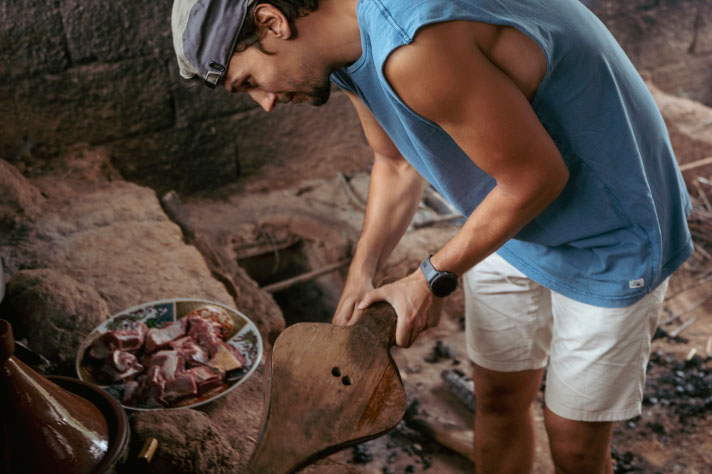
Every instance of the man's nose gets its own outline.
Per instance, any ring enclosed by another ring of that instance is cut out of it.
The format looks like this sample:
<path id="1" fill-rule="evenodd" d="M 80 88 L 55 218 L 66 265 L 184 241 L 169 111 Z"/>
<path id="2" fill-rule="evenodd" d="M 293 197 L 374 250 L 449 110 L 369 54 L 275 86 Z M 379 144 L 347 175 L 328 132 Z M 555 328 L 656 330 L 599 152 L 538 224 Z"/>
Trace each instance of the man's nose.
<path id="1" fill-rule="evenodd" d="M 277 94 L 263 91 L 255 89 L 252 89 L 247 91 L 251 98 L 261 106 L 265 111 L 270 112 L 274 106 L 277 99 Z"/>

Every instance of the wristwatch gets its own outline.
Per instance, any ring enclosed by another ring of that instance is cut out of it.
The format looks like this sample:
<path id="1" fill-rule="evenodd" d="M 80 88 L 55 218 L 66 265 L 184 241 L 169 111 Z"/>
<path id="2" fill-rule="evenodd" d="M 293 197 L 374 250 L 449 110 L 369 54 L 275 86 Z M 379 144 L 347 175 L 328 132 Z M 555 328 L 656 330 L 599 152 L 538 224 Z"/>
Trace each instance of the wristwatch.
<path id="1" fill-rule="evenodd" d="M 433 295 L 441 298 L 449 295 L 457 288 L 458 282 L 457 276 L 454 273 L 445 271 L 440 271 L 434 268 L 430 261 L 431 255 L 421 261 L 420 268 L 426 279 Z"/>

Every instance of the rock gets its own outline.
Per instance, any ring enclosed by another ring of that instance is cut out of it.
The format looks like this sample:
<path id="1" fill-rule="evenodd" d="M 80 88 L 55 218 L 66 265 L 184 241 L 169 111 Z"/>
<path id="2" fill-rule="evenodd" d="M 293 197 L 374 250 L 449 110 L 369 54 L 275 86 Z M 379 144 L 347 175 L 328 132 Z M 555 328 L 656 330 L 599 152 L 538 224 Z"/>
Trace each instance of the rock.
<path id="1" fill-rule="evenodd" d="M 39 190 L 33 185 L 12 165 L 4 160 L 0 160 L 0 230 L 4 229 L 7 231 L 16 227 L 21 224 L 24 220 L 35 217 L 38 213 L 44 200 Z M 2 234 L 5 232 L 0 232 L 0 245 L 3 241 Z"/>
<path id="2" fill-rule="evenodd" d="M 69 61 L 64 40 L 62 18 L 57 3 L 52 0 L 19 0 L 0 4 L 0 22 L 3 26 L 1 35 L 3 46 L 0 50 L 0 82 L 15 82 L 42 71 L 57 72 L 66 67 Z"/>
<path id="3" fill-rule="evenodd" d="M 130 418 L 132 437 L 132 446 L 140 447 L 150 437 L 157 439 L 159 444 L 151 463 L 151 472 L 155 474 L 228 474 L 238 472 L 239 453 L 230 446 L 223 434 L 218 431 L 205 413 L 190 409 L 177 409 L 134 413 Z"/>
<path id="4" fill-rule="evenodd" d="M 89 183 L 84 181 L 58 180 L 44 180 L 39 182 L 49 198 L 44 212 L 36 220 L 26 245 L 33 250 L 30 262 L 18 262 L 26 267 L 50 267 L 96 289 L 108 303 L 112 314 L 149 301 L 180 297 L 210 300 L 233 306 L 234 302 L 223 286 L 212 277 L 201 254 L 193 247 L 185 244 L 180 230 L 164 213 L 153 190 L 122 182 Z"/>
<path id="5" fill-rule="evenodd" d="M 239 124 L 232 118 L 200 121 L 182 128 L 171 128 L 140 136 L 114 141 L 108 148 L 113 163 L 125 179 L 156 189 L 159 194 L 171 190 L 175 190 L 182 194 L 195 192 L 216 187 L 235 182 L 239 174 L 237 142 L 232 136 Z M 219 94 L 221 91 L 209 91 Z M 222 100 L 227 103 L 231 100 Z"/>
<path id="6" fill-rule="evenodd" d="M 699 86 L 712 82 L 712 49 L 712 4 L 707 0 L 681 0 L 671 1 L 649 0 L 620 1 L 612 0 L 591 0 L 590 5 L 621 44 L 639 71 L 668 93 L 686 97 L 712 106 L 712 88 Z"/>
<path id="7" fill-rule="evenodd" d="M 264 381 L 264 364 L 261 364 L 250 378 L 224 396 L 198 408 L 209 416 L 215 429 L 220 432 L 226 443 L 230 445 L 236 454 L 239 462 L 235 472 L 244 472 L 259 437 L 263 421 Z"/>
<path id="8" fill-rule="evenodd" d="M 18 115 L 5 118 L 18 122 L 20 127 L 34 142 L 56 151 L 63 146 L 84 142 L 95 144 L 140 133 L 148 133 L 171 126 L 174 120 L 172 100 L 168 91 L 169 78 L 167 68 L 153 58 L 142 57 L 113 63 L 100 63 L 94 62 L 73 67 L 59 73 L 34 75 L 18 82 L 12 92 Z"/>
<path id="9" fill-rule="evenodd" d="M 97 60 L 104 62 L 111 62 L 128 58 L 153 55 L 165 59 L 173 59 L 170 29 L 171 0 L 161 0 L 149 2 L 116 2 L 105 0 L 66 0 L 58 4 L 61 10 L 68 51 L 74 63 L 79 63 Z"/>
<path id="10" fill-rule="evenodd" d="M 371 163 L 374 155 L 365 140 L 360 123 L 346 94 L 335 90 L 326 105 L 318 108 L 308 105 L 278 107 L 268 114 L 259 109 L 235 117 L 234 133 L 239 144 L 241 177 L 244 184 L 254 190 L 266 185 L 272 190 L 296 185 L 295 176 L 314 178 L 330 178 L 338 170 L 346 174 L 362 170 Z"/>
<path id="11" fill-rule="evenodd" d="M 678 161 L 681 165 L 712 156 L 712 108 L 695 101 L 670 95 L 659 89 L 655 84 L 648 82 L 648 86 L 665 120 Z M 696 169 L 688 176 L 708 176 L 712 170 L 712 165 L 707 165 Z"/>
<path id="12" fill-rule="evenodd" d="M 7 294 L 3 304 L 3 316 L 7 318 L 13 326 L 16 338 L 26 338 L 31 349 L 51 361 L 64 373 L 72 374 L 77 351 L 82 341 L 90 332 L 110 315 L 107 304 L 93 287 L 84 285 L 61 273 L 51 269 L 21 270 L 12 276 L 7 285 Z"/>

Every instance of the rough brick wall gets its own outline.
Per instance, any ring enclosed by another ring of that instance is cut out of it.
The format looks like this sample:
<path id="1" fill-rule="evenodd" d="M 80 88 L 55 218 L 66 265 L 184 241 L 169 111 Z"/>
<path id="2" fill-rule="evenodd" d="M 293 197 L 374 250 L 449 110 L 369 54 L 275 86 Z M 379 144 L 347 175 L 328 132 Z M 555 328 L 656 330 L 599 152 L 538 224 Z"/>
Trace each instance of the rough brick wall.
<path id="1" fill-rule="evenodd" d="M 172 0 L 137 1 L 83 0 L 0 0 L 0 156 L 12 161 L 29 150 L 50 156 L 79 141 L 106 147 L 115 167 L 127 178 L 159 189 L 174 188 L 186 193 L 233 181 L 242 171 L 258 168 L 261 162 L 289 157 L 299 160 L 301 154 L 325 153 L 329 147 L 344 148 L 342 142 L 350 143 L 343 152 L 353 154 L 355 163 L 369 159 L 356 120 L 346 100 L 338 97 L 325 107 L 331 120 L 324 123 L 323 110 L 288 111 L 286 106 L 268 118 L 245 98 L 203 88 L 187 91 L 178 81 L 170 34 L 170 13 Z M 708 0 L 586 0 L 619 39 L 642 72 L 666 92 L 684 96 L 712 105 L 712 3 Z M 337 132 L 323 132 L 339 120 Z M 300 145 L 294 146 L 294 137 L 300 137 Z M 265 150 L 259 144 L 269 142 Z"/>

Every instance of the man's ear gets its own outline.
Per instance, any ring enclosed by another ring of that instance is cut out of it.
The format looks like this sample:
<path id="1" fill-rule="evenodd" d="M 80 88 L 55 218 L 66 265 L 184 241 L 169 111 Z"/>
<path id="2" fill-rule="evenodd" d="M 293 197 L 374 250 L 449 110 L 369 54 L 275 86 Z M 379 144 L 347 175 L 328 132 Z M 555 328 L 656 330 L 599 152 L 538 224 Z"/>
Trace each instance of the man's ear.
<path id="1" fill-rule="evenodd" d="M 292 35 L 291 29 L 288 21 L 280 9 L 269 3 L 264 3 L 256 6 L 254 14 L 255 16 L 255 22 L 258 26 L 262 37 L 271 35 L 278 39 L 289 39 Z"/>

